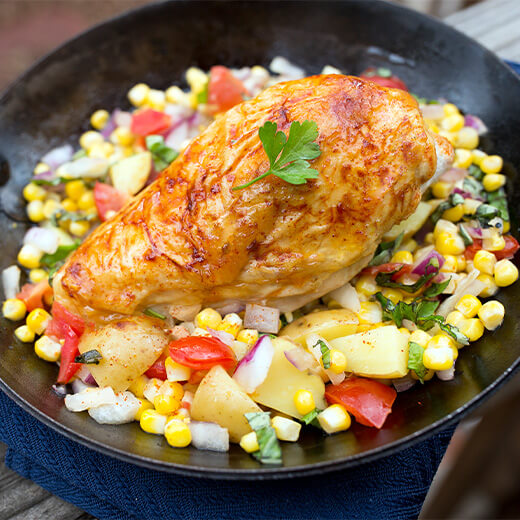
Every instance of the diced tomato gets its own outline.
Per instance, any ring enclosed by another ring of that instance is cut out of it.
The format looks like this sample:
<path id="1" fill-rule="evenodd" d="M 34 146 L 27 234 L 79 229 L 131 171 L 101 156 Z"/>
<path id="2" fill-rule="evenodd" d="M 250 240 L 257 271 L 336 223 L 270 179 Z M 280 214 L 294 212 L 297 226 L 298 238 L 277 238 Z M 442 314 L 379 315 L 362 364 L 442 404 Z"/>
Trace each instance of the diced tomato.
<path id="1" fill-rule="evenodd" d="M 216 365 L 220 365 L 226 369 L 230 369 L 234 367 L 236 363 L 236 358 L 233 350 L 217 338 L 191 336 L 174 341 L 170 343 L 169 348 L 170 357 L 178 363 L 196 370 L 202 370 L 209 369 Z"/>
<path id="2" fill-rule="evenodd" d="M 99 182 L 96 182 L 94 189 L 94 197 L 96 206 L 100 220 L 106 221 L 108 211 L 113 211 L 117 212 L 121 209 L 128 199 L 128 195 L 107 184 Z"/>
<path id="3" fill-rule="evenodd" d="M 493 253 L 498 260 L 507 259 L 513 258 L 516 253 L 520 248 L 518 241 L 511 235 L 508 234 L 503 236 L 505 240 L 505 247 L 501 250 L 497 251 L 493 251 Z M 467 247 L 464 253 L 466 259 L 473 260 L 476 252 L 482 249 L 482 240 L 478 239 L 473 239 L 473 244 Z"/>
<path id="4" fill-rule="evenodd" d="M 234 76 L 229 69 L 223 66 L 215 66 L 211 68 L 208 87 L 208 104 L 217 107 L 217 112 L 223 112 L 242 102 L 247 91 L 242 82 Z"/>
<path id="5" fill-rule="evenodd" d="M 375 276 L 379 273 L 387 273 L 399 270 L 399 275 L 404 274 L 402 271 L 407 264 L 395 262 L 390 262 L 379 265 L 366 267 L 362 270 L 362 274 L 370 275 Z"/>
<path id="6" fill-rule="evenodd" d="M 151 109 L 147 109 L 136 112 L 132 117 L 131 128 L 132 133 L 141 136 L 145 136 L 155 134 L 160 134 L 166 130 L 171 126 L 171 118 L 169 115 L 162 112 Z"/>
<path id="7" fill-rule="evenodd" d="M 85 323 L 83 319 L 69 311 L 62 305 L 58 302 L 56 300 L 53 304 L 51 312 L 54 320 L 67 324 L 68 324 L 77 335 L 79 337 L 82 335 L 85 329 Z"/>
<path id="8" fill-rule="evenodd" d="M 360 424 L 378 428 L 382 427 L 387 417 L 391 412 L 392 405 L 395 400 L 397 394 L 394 388 L 373 380 L 362 378 L 352 377 L 347 379 L 338 385 L 329 385 L 326 387 L 325 396 L 329 404 L 339 404 L 345 407 L 346 410 L 353 415 Z"/>
<path id="9" fill-rule="evenodd" d="M 21 290 L 16 296 L 16 297 L 24 302 L 28 311 L 31 311 L 37 308 L 43 308 L 43 298 L 47 295 L 52 293 L 52 289 L 46 279 L 36 284 L 28 283 L 23 286 Z"/>
<path id="10" fill-rule="evenodd" d="M 370 68 L 360 75 L 361 78 L 366 79 L 372 81 L 381 86 L 389 88 L 395 88 L 403 90 L 408 92 L 408 89 L 406 85 L 401 79 L 394 75 L 388 77 L 384 77 L 377 74 L 377 69 Z"/>
<path id="11" fill-rule="evenodd" d="M 57 382 L 61 384 L 67 384 L 71 379 L 81 367 L 81 364 L 74 362 L 75 357 L 79 355 L 78 345 L 79 343 L 79 338 L 72 328 L 66 324 L 60 324 L 65 335 L 64 340 L 65 340 L 61 351 L 59 375 L 58 376 Z"/>
<path id="12" fill-rule="evenodd" d="M 166 355 L 162 354 L 154 363 L 145 373 L 146 376 L 152 378 L 157 378 L 163 381 L 167 379 L 167 376 L 165 364 Z"/>

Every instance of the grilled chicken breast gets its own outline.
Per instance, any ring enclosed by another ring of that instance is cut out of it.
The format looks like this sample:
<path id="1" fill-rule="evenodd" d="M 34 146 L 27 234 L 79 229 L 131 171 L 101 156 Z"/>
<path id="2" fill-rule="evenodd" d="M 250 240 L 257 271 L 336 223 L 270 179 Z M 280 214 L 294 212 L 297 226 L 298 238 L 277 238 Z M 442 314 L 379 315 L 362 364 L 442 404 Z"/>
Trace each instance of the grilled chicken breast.
<path id="1" fill-rule="evenodd" d="M 428 133 L 415 99 L 404 91 L 384 88 L 356 77 L 337 75 L 319 75 L 300 80 L 277 84 L 219 117 L 148 187 L 113 218 L 99 226 L 72 255 L 54 279 L 55 298 L 71 310 L 91 319 L 134 313 L 153 305 L 169 304 L 172 315 L 185 319 L 204 305 L 220 307 L 233 302 L 255 302 L 290 311 L 346 283 L 368 263 L 384 233 L 412 213 L 420 201 L 423 186 L 451 162 L 453 150 L 446 140 Z M 231 191 L 268 170 L 269 162 L 257 132 L 266 121 L 273 121 L 287 134 L 292 121 L 314 120 L 318 125 L 321 155 L 311 163 L 320 176 L 299 187 L 271 175 L 243 190 Z"/>

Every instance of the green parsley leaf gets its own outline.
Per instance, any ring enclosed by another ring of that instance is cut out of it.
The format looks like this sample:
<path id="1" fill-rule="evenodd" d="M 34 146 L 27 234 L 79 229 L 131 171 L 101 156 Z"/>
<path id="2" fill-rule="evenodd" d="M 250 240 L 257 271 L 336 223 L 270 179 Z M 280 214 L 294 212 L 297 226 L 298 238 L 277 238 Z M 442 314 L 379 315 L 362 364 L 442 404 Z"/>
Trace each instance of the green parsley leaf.
<path id="1" fill-rule="evenodd" d="M 461 333 L 457 327 L 453 325 L 443 322 L 445 323 L 439 323 L 439 327 L 459 343 L 463 345 L 469 345 L 469 341 L 468 337 Z"/>
<path id="2" fill-rule="evenodd" d="M 510 219 L 507 200 L 504 188 L 500 188 L 500 189 L 493 192 L 488 193 L 487 197 L 489 205 L 493 206 L 498 210 L 500 218 L 505 221 L 509 221 Z"/>
<path id="3" fill-rule="evenodd" d="M 146 137 L 146 147 L 151 152 L 156 171 L 162 171 L 178 156 L 178 152 L 166 145 L 164 141 L 164 137 L 159 135 L 150 135 Z"/>
<path id="4" fill-rule="evenodd" d="M 386 242 L 381 242 L 375 252 L 374 256 L 368 265 L 371 266 L 375 266 L 390 262 L 391 259 L 395 251 L 398 249 L 402 242 L 404 235 L 404 231 L 398 235 L 394 241 Z"/>
<path id="5" fill-rule="evenodd" d="M 75 357 L 75 363 L 88 364 L 98 364 L 104 358 L 99 351 L 95 349 L 84 352 L 84 353 L 80 355 Z"/>
<path id="6" fill-rule="evenodd" d="M 446 288 L 449 284 L 451 280 L 451 277 L 446 280 L 442 282 L 438 283 L 432 283 L 423 293 L 423 297 L 426 298 L 432 298 L 437 296 L 441 294 Z"/>
<path id="7" fill-rule="evenodd" d="M 305 184 L 308 179 L 318 178 L 319 172 L 311 168 L 308 161 L 317 158 L 321 153 L 319 146 L 315 141 L 318 136 L 317 123 L 307 120 L 302 123 L 296 121 L 292 122 L 289 131 L 288 138 L 283 131 L 278 131 L 276 122 L 267 121 L 259 130 L 259 136 L 271 166 L 266 172 L 243 185 L 232 187 L 233 191 L 245 188 L 257 181 L 272 174 L 291 184 Z"/>
<path id="8" fill-rule="evenodd" d="M 466 229 L 465 229 L 464 225 L 460 224 L 459 225 L 459 234 L 462 238 L 465 246 L 468 246 L 473 244 L 473 240 Z"/>
<path id="9" fill-rule="evenodd" d="M 317 345 L 319 345 L 322 357 L 323 366 L 326 370 L 330 368 L 331 359 L 330 350 L 328 346 L 326 345 L 324 341 L 320 340 L 318 340 Z"/>
<path id="10" fill-rule="evenodd" d="M 496 207 L 489 204 L 482 204 L 476 208 L 475 216 L 479 222 L 483 227 L 490 227 L 488 222 L 499 215 L 499 211 Z"/>
<path id="11" fill-rule="evenodd" d="M 419 379 L 421 383 L 424 383 L 424 377 L 426 376 L 427 370 L 423 363 L 424 348 L 420 345 L 414 342 L 409 341 L 409 347 L 408 368 L 414 371 Z"/>
<path id="12" fill-rule="evenodd" d="M 167 319 L 166 318 L 166 316 L 158 312 L 151 308 L 146 308 L 143 312 L 145 315 L 163 320 Z"/>
<path id="13" fill-rule="evenodd" d="M 478 199 L 483 197 L 485 194 L 483 186 L 475 177 L 471 176 L 466 176 L 463 181 L 463 190 L 471 194 L 473 197 Z"/>
<path id="14" fill-rule="evenodd" d="M 40 260 L 40 263 L 45 266 L 51 268 L 55 267 L 58 263 L 65 260 L 69 255 L 73 251 L 78 248 L 82 241 L 76 240 L 73 244 L 67 245 L 63 245 L 59 246 L 55 253 L 51 254 L 44 254 Z"/>
<path id="15" fill-rule="evenodd" d="M 468 169 L 468 173 L 472 176 L 478 181 L 482 181 L 483 177 L 484 179 L 484 174 L 480 168 L 477 165 L 474 164 L 470 165 Z"/>
<path id="16" fill-rule="evenodd" d="M 252 413 L 246 413 L 245 416 L 253 430 L 256 433 L 259 446 L 259 450 L 251 454 L 256 458 L 256 459 L 265 464 L 280 464 L 282 461 L 282 457 L 280 445 L 276 436 L 276 432 L 271 425 L 269 412 L 254 412 Z"/>

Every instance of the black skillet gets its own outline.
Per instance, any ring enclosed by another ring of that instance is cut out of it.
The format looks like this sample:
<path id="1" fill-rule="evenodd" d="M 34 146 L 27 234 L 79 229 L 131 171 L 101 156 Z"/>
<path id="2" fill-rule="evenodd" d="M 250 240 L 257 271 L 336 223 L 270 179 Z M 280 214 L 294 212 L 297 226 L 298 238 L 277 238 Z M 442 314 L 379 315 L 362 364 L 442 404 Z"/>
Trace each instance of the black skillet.
<path id="1" fill-rule="evenodd" d="M 520 163 L 520 135 L 516 129 L 520 116 L 520 80 L 499 59 L 468 38 L 437 21 L 401 7 L 379 1 L 354 0 L 342 2 L 168 2 L 147 6 L 95 27 L 47 56 L 17 81 L 0 99 L 0 222 L 2 255 L 0 269 L 14 263 L 26 226 L 20 194 L 40 156 L 54 146 L 65 141 L 75 144 L 79 135 L 88 128 L 89 115 L 97 108 L 127 107 L 126 93 L 133 84 L 143 81 L 160 89 L 183 82 L 183 73 L 191 64 L 206 69 L 217 63 L 235 67 L 257 64 L 267 65 L 274 56 L 283 55 L 312 74 L 329 64 L 355 75 L 369 66 L 388 66 L 419 95 L 434 99 L 442 95 L 468 112 L 479 115 L 491 128 L 483 146 L 505 157 L 513 221 L 512 230 L 516 235 L 520 191 L 514 166 Z M 499 293 L 508 313 L 502 328 L 460 352 L 455 380 L 448 382 L 434 380 L 401 395 L 382 431 L 355 425 L 349 432 L 327 437 L 310 428 L 297 444 L 283 444 L 283 468 L 262 467 L 235 445 L 228 454 L 169 448 L 161 437 L 144 434 L 136 424 L 115 427 L 98 425 L 85 414 L 68 413 L 51 388 L 58 372 L 54 366 L 36 358 L 31 347 L 13 340 L 13 325 L 3 320 L 0 333 L 0 387 L 17 403 L 40 420 L 70 438 L 109 455 L 153 469 L 209 477 L 235 479 L 259 479 L 311 474 L 349 466 L 384 456 L 410 445 L 457 421 L 505 381 L 519 364 L 520 348 L 520 284 Z"/>

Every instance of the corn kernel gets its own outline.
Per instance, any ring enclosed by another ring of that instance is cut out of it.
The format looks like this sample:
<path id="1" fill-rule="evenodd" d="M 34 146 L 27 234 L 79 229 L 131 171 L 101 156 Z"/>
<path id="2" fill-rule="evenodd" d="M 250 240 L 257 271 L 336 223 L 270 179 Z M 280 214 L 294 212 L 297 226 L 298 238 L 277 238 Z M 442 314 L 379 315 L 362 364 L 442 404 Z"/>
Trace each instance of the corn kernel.
<path id="1" fill-rule="evenodd" d="M 80 220 L 82 221 L 72 221 L 69 226 L 69 232 L 73 235 L 78 237 L 82 237 L 83 236 L 88 232 L 90 228 L 90 224 L 89 222 L 85 220 Z"/>
<path id="2" fill-rule="evenodd" d="M 391 301 L 395 304 L 396 304 L 401 300 L 403 299 L 403 295 L 402 292 L 397 289 L 391 288 L 383 288 L 381 292 L 382 292 L 383 296 Z"/>
<path id="3" fill-rule="evenodd" d="M 401 245 L 401 250 L 405 250 L 410 252 L 413 254 L 416 249 L 417 249 L 418 245 L 417 241 L 413 239 L 409 239 Z"/>
<path id="4" fill-rule="evenodd" d="M 29 313 L 27 317 L 26 322 L 27 326 L 36 334 L 41 335 L 44 331 L 50 321 L 51 317 L 49 313 L 43 309 L 39 308 L 36 308 Z"/>
<path id="5" fill-rule="evenodd" d="M 432 338 L 428 332 L 418 329 L 411 333 L 410 338 L 409 336 L 409 341 L 412 342 L 416 343 L 425 348 L 427 344 L 430 340 Z"/>
<path id="6" fill-rule="evenodd" d="M 94 144 L 99 144 L 104 142 L 104 138 L 99 132 L 90 130 L 92 131 L 88 131 L 81 135 L 79 142 L 80 146 L 85 150 L 89 150 Z"/>
<path id="7" fill-rule="evenodd" d="M 259 447 L 256 433 L 254 431 L 247 434 L 243 435 L 239 443 L 241 448 L 248 453 L 252 453 L 258 451 Z"/>
<path id="8" fill-rule="evenodd" d="M 80 198 L 86 191 L 86 187 L 83 181 L 79 180 L 73 180 L 75 181 L 70 181 L 65 184 L 65 193 L 72 201 L 77 202 Z"/>
<path id="9" fill-rule="evenodd" d="M 445 219 L 439 219 L 436 224 L 434 230 L 433 234 L 435 241 L 441 233 L 445 232 L 451 234 L 457 234 L 458 230 L 457 226 L 453 223 Z"/>
<path id="10" fill-rule="evenodd" d="M 460 115 L 460 112 L 457 106 L 451 103 L 447 103 L 443 105 L 443 110 L 445 117 L 451 116 L 454 115 Z"/>
<path id="11" fill-rule="evenodd" d="M 408 251 L 400 250 L 402 251 L 398 251 L 391 257 L 391 262 L 397 262 L 407 264 L 413 264 L 413 254 Z"/>
<path id="12" fill-rule="evenodd" d="M 440 254 L 445 255 L 457 255 L 462 254 L 465 250 L 465 246 L 463 240 L 459 235 L 451 234 L 447 232 L 441 232 L 437 237 L 435 241 L 435 247 Z"/>
<path id="13" fill-rule="evenodd" d="M 423 356 L 423 363 L 425 367 L 434 370 L 445 370 L 450 368 L 453 366 L 454 358 L 453 353 L 451 348 L 445 347 L 441 347 L 437 348 L 425 349 Z"/>
<path id="14" fill-rule="evenodd" d="M 326 433 L 331 434 L 341 431 L 347 430 L 351 425 L 351 419 L 344 407 L 338 404 L 334 404 L 329 406 L 317 416 L 320 426 Z"/>
<path id="15" fill-rule="evenodd" d="M 167 89 L 165 93 L 166 97 L 166 100 L 168 103 L 177 104 L 188 107 L 189 103 L 188 95 L 184 92 L 177 86 L 172 86 Z"/>
<path id="16" fill-rule="evenodd" d="M 34 200 L 29 202 L 26 208 L 27 215 L 31 221 L 37 223 L 43 221 L 45 218 L 44 211 L 43 213 L 44 203 L 40 200 Z"/>
<path id="17" fill-rule="evenodd" d="M 475 149 L 476 150 L 472 150 L 472 156 L 473 164 L 474 164 L 480 167 L 480 165 L 483 159 L 488 156 L 486 153 L 481 150 Z"/>
<path id="18" fill-rule="evenodd" d="M 447 323 L 454 326 L 458 328 L 461 323 L 466 319 L 464 315 L 459 311 L 458 310 L 454 310 L 447 315 L 446 320 Z"/>
<path id="19" fill-rule="evenodd" d="M 174 361 L 168 356 L 165 361 L 166 372 L 168 381 L 176 382 L 177 381 L 187 381 L 191 376 L 192 372 L 191 368 L 185 366 L 178 363 Z"/>
<path id="20" fill-rule="evenodd" d="M 456 272 L 464 272 L 467 266 L 467 262 L 464 256 L 463 255 L 460 255 L 456 256 Z"/>
<path id="21" fill-rule="evenodd" d="M 458 168 L 463 168 L 465 169 L 472 165 L 473 155 L 469 149 L 465 149 L 465 147 L 455 149 L 455 157 L 454 166 Z M 465 134 L 465 129 L 462 129 L 459 133 L 457 137 L 457 143 L 461 142 L 461 135 Z M 478 133 L 477 135 L 477 146 L 478 144 Z M 466 143 L 463 138 L 462 140 L 465 145 Z"/>
<path id="22" fill-rule="evenodd" d="M 41 162 L 39 162 L 35 167 L 33 171 L 33 175 L 37 175 L 51 170 L 50 166 L 45 163 Z"/>
<path id="23" fill-rule="evenodd" d="M 204 329 L 209 327 L 216 330 L 218 326 L 221 322 L 222 318 L 219 312 L 211 308 L 205 308 L 196 315 L 194 320 L 197 327 Z"/>
<path id="24" fill-rule="evenodd" d="M 439 181 L 434 183 L 431 187 L 433 196 L 439 199 L 443 199 L 448 197 L 452 190 L 452 185 L 447 182 Z"/>
<path id="25" fill-rule="evenodd" d="M 434 242 L 434 234 L 431 232 L 430 232 L 426 234 L 424 240 L 425 244 L 433 244 Z"/>
<path id="26" fill-rule="evenodd" d="M 465 335 L 471 342 L 477 341 L 484 333 L 484 326 L 479 318 L 470 318 L 463 321 L 458 327 L 461 333 Z"/>
<path id="27" fill-rule="evenodd" d="M 505 185 L 506 181 L 506 177 L 501 174 L 487 174 L 484 178 L 482 182 L 485 190 L 489 192 L 495 191 Z"/>
<path id="28" fill-rule="evenodd" d="M 301 429 L 301 424 L 297 422 L 287 418 L 279 416 L 275 416 L 271 421 L 271 424 L 275 432 L 278 439 L 284 441 L 295 442 L 298 440 Z"/>
<path id="29" fill-rule="evenodd" d="M 504 259 L 497 262 L 494 267 L 494 278 L 495 282 L 498 287 L 505 287 L 510 285 L 517 281 L 519 274 L 517 267 L 509 260 Z"/>
<path id="30" fill-rule="evenodd" d="M 411 333 L 406 327 L 402 327 L 398 329 L 401 334 L 404 334 L 409 337 L 411 334 Z"/>
<path id="31" fill-rule="evenodd" d="M 237 341 L 238 341 L 251 345 L 255 344 L 259 337 L 259 334 L 257 330 L 253 329 L 243 329 L 238 333 L 237 337 Z"/>
<path id="32" fill-rule="evenodd" d="M 494 330 L 499 327 L 502 323 L 505 315 L 505 309 L 503 305 L 499 301 L 493 300 L 485 303 L 479 310 L 478 315 L 483 324 L 486 329 L 490 330 Z"/>
<path id="33" fill-rule="evenodd" d="M 230 333 L 236 339 L 239 332 L 242 327 L 242 320 L 238 314 L 231 313 L 226 315 L 225 315 L 221 322 L 220 322 L 216 328 L 216 330 L 224 331 Z"/>
<path id="34" fill-rule="evenodd" d="M 463 204 L 464 212 L 465 215 L 471 215 L 475 214 L 477 209 L 482 203 L 483 202 L 473 199 L 465 199 Z"/>
<path id="35" fill-rule="evenodd" d="M 477 269 L 482 273 L 493 275 L 495 265 L 497 261 L 495 255 L 488 251 L 484 250 L 480 250 L 475 253 L 473 260 L 473 266 Z"/>
<path id="36" fill-rule="evenodd" d="M 34 349 L 37 356 L 46 361 L 51 362 L 55 362 L 59 360 L 61 352 L 62 344 L 44 335 L 37 340 L 34 345 Z"/>
<path id="37" fill-rule="evenodd" d="M 38 268 L 40 265 L 40 260 L 43 254 L 43 252 L 34 246 L 30 244 L 23 245 L 18 254 L 17 261 L 24 267 L 31 269 Z"/>
<path id="38" fill-rule="evenodd" d="M 343 352 L 336 349 L 330 349 L 330 368 L 334 373 L 339 374 L 345 372 L 347 365 L 347 361 L 346 357 Z"/>
<path id="39" fill-rule="evenodd" d="M 442 218 L 448 220 L 452 222 L 457 222 L 461 220 L 464 215 L 464 208 L 463 204 L 459 204 L 455 206 L 444 211 Z"/>
<path id="40" fill-rule="evenodd" d="M 457 259 L 455 256 L 451 255 L 444 255 L 444 263 L 440 269 L 440 271 L 453 273 L 457 271 Z"/>
<path id="41" fill-rule="evenodd" d="M 449 143 L 453 146 L 455 146 L 456 138 L 457 138 L 457 134 L 458 133 L 449 131 L 443 129 L 438 132 L 438 134 L 448 140 Z"/>
<path id="42" fill-rule="evenodd" d="M 441 128 L 449 132 L 457 132 L 464 127 L 464 117 L 460 114 L 453 114 L 444 118 L 441 122 Z"/>
<path id="43" fill-rule="evenodd" d="M 19 340 L 25 343 L 30 343 L 34 341 L 35 337 L 35 335 L 33 331 L 29 329 L 26 325 L 23 325 L 15 329 L 14 334 Z"/>
<path id="44" fill-rule="evenodd" d="M 473 295 L 467 294 L 462 297 L 455 306 L 455 309 L 459 311 L 467 318 L 472 318 L 477 315 L 479 310 L 482 305 L 479 299 Z"/>
<path id="45" fill-rule="evenodd" d="M 357 280 L 355 284 L 355 288 L 357 292 L 366 296 L 372 296 L 378 292 L 379 288 L 373 276 L 367 275 L 360 275 Z"/>
<path id="46" fill-rule="evenodd" d="M 430 349 L 441 348 L 447 347 L 451 349 L 456 348 L 456 344 L 454 340 L 449 336 L 445 334 L 441 333 L 442 334 L 437 334 L 430 339 L 426 345 L 426 349 Z"/>
<path id="47" fill-rule="evenodd" d="M 165 92 L 158 90 L 154 89 L 150 89 L 148 93 L 147 100 L 146 102 L 149 107 L 155 110 L 159 110 L 160 111 L 164 110 L 165 106 L 166 99 Z"/>
<path id="48" fill-rule="evenodd" d="M 183 388 L 181 384 L 177 382 L 166 380 L 162 384 L 158 392 L 163 395 L 168 395 L 174 397 L 177 401 L 181 402 L 184 394 Z"/>
<path id="49" fill-rule="evenodd" d="M 134 136 L 130 129 L 126 127 L 119 126 L 113 131 L 110 136 L 110 141 L 115 144 L 125 147 L 129 147 L 134 141 Z"/>
<path id="50" fill-rule="evenodd" d="M 499 173 L 502 169 L 503 165 L 503 160 L 500 156 L 496 155 L 492 155 L 482 158 L 480 165 L 481 170 L 486 174 L 495 174 Z"/>
<path id="51" fill-rule="evenodd" d="M 136 421 L 140 421 L 143 414 L 145 410 L 151 410 L 154 408 L 152 403 L 149 401 L 143 398 L 139 398 L 140 404 L 140 406 L 136 413 L 134 417 Z"/>
<path id="52" fill-rule="evenodd" d="M 167 416 L 160 414 L 157 410 L 151 409 L 147 409 L 142 412 L 140 420 L 140 426 L 145 432 L 155 434 L 164 434 L 165 427 L 167 419 Z"/>
<path id="53" fill-rule="evenodd" d="M 130 89 L 127 95 L 130 102 L 133 106 L 139 107 L 146 103 L 150 88 L 149 86 L 143 83 L 139 83 Z"/>
<path id="54" fill-rule="evenodd" d="M 180 408 L 180 401 L 172 395 L 159 394 L 155 396 L 153 403 L 156 410 L 161 414 L 168 415 L 173 413 Z"/>
<path id="55" fill-rule="evenodd" d="M 478 296 L 486 298 L 492 296 L 497 293 L 498 287 L 493 276 L 487 274 L 482 273 L 476 278 L 485 285 L 485 286 L 479 294 Z"/>
<path id="56" fill-rule="evenodd" d="M 61 203 L 57 201 L 52 199 L 48 199 L 44 202 L 42 210 L 45 218 L 50 219 L 54 214 L 62 209 Z"/>
<path id="57" fill-rule="evenodd" d="M 504 238 L 497 229 L 492 229 L 492 233 L 490 237 L 484 238 L 482 242 L 482 248 L 489 251 L 499 251 L 505 248 L 505 240 Z"/>
<path id="58" fill-rule="evenodd" d="M 25 316 L 27 310 L 24 301 L 16 298 L 11 298 L 4 301 L 2 308 L 2 312 L 4 317 L 12 321 L 17 321 L 22 320 Z"/>
<path id="59" fill-rule="evenodd" d="M 165 427 L 164 432 L 165 437 L 169 445 L 173 447 L 180 448 L 186 447 L 190 444 L 192 439 L 191 432 L 188 426 L 185 422 L 181 420 L 174 419 L 168 421 Z"/>
<path id="60" fill-rule="evenodd" d="M 114 145 L 109 142 L 103 142 L 101 143 L 96 143 L 91 146 L 88 150 L 88 156 L 90 157 L 104 159 L 109 158 L 115 151 Z"/>
<path id="61" fill-rule="evenodd" d="M 29 278 L 32 283 L 38 283 L 42 281 L 48 277 L 48 273 L 43 269 L 32 269 L 29 273 Z"/>
<path id="62" fill-rule="evenodd" d="M 314 399 L 312 394 L 309 390 L 300 389 L 295 393 L 293 397 L 294 403 L 299 414 L 304 415 L 312 411 L 316 408 Z"/>
<path id="63" fill-rule="evenodd" d="M 369 302 L 365 301 L 360 303 L 361 309 L 357 314 L 360 324 L 376 324 L 382 322 L 382 311 L 380 305 L 376 302 Z"/>
<path id="64" fill-rule="evenodd" d="M 186 80 L 189 85 L 191 89 L 192 93 L 197 94 L 203 91 L 206 86 L 208 79 L 207 75 L 201 69 L 194 67 L 190 67 L 186 72 Z"/>
<path id="65" fill-rule="evenodd" d="M 97 130 L 103 129 L 107 123 L 110 116 L 107 110 L 97 110 L 91 115 L 90 122 L 92 126 Z"/>
<path id="66" fill-rule="evenodd" d="M 133 380 L 128 389 L 130 391 L 138 398 L 143 399 L 144 397 L 144 390 L 150 379 L 144 374 Z"/>
<path id="67" fill-rule="evenodd" d="M 37 185 L 31 182 L 25 186 L 23 190 L 23 195 L 26 200 L 30 202 L 38 200 L 40 201 L 44 199 L 46 195 L 46 191 L 41 186 Z"/>
<path id="68" fill-rule="evenodd" d="M 463 127 L 458 133 L 457 137 L 455 141 L 456 146 L 460 149 L 466 149 L 463 151 L 467 151 L 474 150 L 478 146 L 479 142 L 479 137 L 478 133 L 474 128 L 470 127 Z M 471 164 L 474 156 L 470 155 L 469 162 L 463 162 L 464 166 L 463 165 L 457 166 L 463 168 L 468 168 Z"/>
<path id="69" fill-rule="evenodd" d="M 64 210 L 71 212 L 75 212 L 78 209 L 76 204 L 73 200 L 69 198 L 64 198 L 61 203 Z"/>
<path id="70" fill-rule="evenodd" d="M 508 221 L 503 221 L 503 230 L 502 230 L 504 234 L 509 232 L 510 230 L 510 222 Z"/>
<path id="71" fill-rule="evenodd" d="M 80 196 L 77 202 L 78 208 L 81 210 L 87 210 L 91 208 L 95 207 L 95 203 L 93 191 L 89 190 L 87 190 Z"/>

